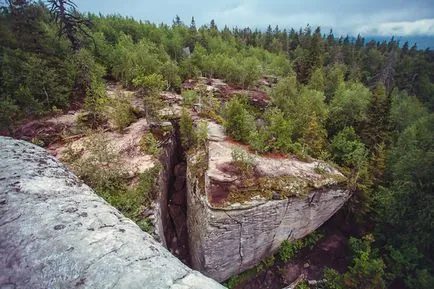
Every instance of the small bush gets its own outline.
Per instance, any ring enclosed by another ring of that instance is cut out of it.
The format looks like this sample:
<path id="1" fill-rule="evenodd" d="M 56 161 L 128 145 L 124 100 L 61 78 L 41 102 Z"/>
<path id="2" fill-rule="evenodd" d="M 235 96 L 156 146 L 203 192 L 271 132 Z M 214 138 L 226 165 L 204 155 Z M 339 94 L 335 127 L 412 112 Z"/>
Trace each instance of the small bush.
<path id="1" fill-rule="evenodd" d="M 98 127 L 106 121 L 105 112 L 105 105 L 107 104 L 108 98 L 107 99 L 105 84 L 101 80 L 97 79 L 92 79 L 91 84 L 86 90 L 86 96 L 84 102 L 84 112 L 79 117 L 78 121 L 83 124 L 87 127 L 94 129 Z"/>
<path id="2" fill-rule="evenodd" d="M 239 141 L 248 142 L 250 135 L 255 129 L 255 125 L 253 116 L 249 112 L 246 107 L 246 105 L 236 98 L 235 98 L 227 102 L 224 110 L 225 120 L 224 125 L 228 134 L 235 140 Z"/>
<path id="3" fill-rule="evenodd" d="M 255 161 L 253 157 L 250 154 L 239 148 L 234 148 L 231 153 L 232 159 L 233 164 L 241 171 L 242 175 L 247 176 L 252 176 L 254 172 L 255 165 Z"/>
<path id="4" fill-rule="evenodd" d="M 249 139 L 249 143 L 252 147 L 257 153 L 263 153 L 267 152 L 271 150 L 271 147 L 268 141 L 269 139 L 269 133 L 268 133 L 266 128 L 264 127 L 260 127 L 259 129 L 255 131 L 251 134 Z"/>
<path id="5" fill-rule="evenodd" d="M 160 92 L 167 87 L 167 81 L 165 81 L 162 75 L 158 74 L 153 74 L 145 76 L 141 75 L 137 77 L 132 81 L 135 87 L 139 88 L 138 95 L 143 99 L 145 110 L 145 115 L 147 119 L 158 120 L 160 117 L 158 113 L 160 109 L 164 106 L 164 104 L 160 97 Z"/>
<path id="6" fill-rule="evenodd" d="M 128 126 L 133 122 L 135 117 L 133 111 L 132 106 L 131 108 L 130 98 L 124 94 L 120 94 L 109 100 L 108 106 L 109 104 L 110 108 L 108 111 L 109 117 L 112 121 L 115 126 L 117 130 L 122 130 Z"/>
<path id="7" fill-rule="evenodd" d="M 182 145 L 186 151 L 187 150 L 195 146 L 197 142 L 197 136 L 193 125 L 193 121 L 190 115 L 187 110 L 183 109 L 181 114 L 180 123 L 180 127 L 181 141 Z"/>
<path id="8" fill-rule="evenodd" d="M 158 141 L 153 135 L 152 133 L 148 133 L 143 136 L 139 142 L 139 144 L 141 151 L 147 154 L 149 154 L 155 157 L 157 157 L 161 154 L 161 150 L 160 145 Z"/>
<path id="9" fill-rule="evenodd" d="M 197 138 L 197 142 L 198 146 L 206 146 L 208 138 L 208 122 L 206 121 L 200 121 L 197 126 L 196 133 Z"/>
<path id="10" fill-rule="evenodd" d="M 284 262 L 286 262 L 293 258 L 299 251 L 302 247 L 302 243 L 301 240 L 299 240 L 292 242 L 285 240 L 281 245 L 280 249 L 279 250 L 279 255 L 280 259 Z"/>
<path id="11" fill-rule="evenodd" d="M 280 259 L 285 263 L 296 256 L 302 248 L 309 247 L 309 249 L 312 249 L 316 244 L 323 236 L 320 232 L 314 232 L 309 235 L 301 239 L 294 241 L 285 240 L 281 245 L 279 252 Z"/>
<path id="12" fill-rule="evenodd" d="M 181 94 L 183 98 L 182 101 L 183 106 L 190 107 L 191 107 L 198 101 L 198 97 L 197 93 L 193 90 L 183 90 Z"/>
<path id="13" fill-rule="evenodd" d="M 98 132 L 94 133 L 91 133 L 83 143 L 82 151 L 87 153 L 79 159 L 78 154 L 81 153 L 77 151 L 77 155 L 69 151 L 72 161 L 71 166 L 75 173 L 85 181 L 90 186 L 96 190 L 106 190 L 116 188 L 118 188 L 123 181 L 126 175 L 123 165 L 118 153 L 115 151 L 110 142 L 108 142 L 102 132 Z"/>

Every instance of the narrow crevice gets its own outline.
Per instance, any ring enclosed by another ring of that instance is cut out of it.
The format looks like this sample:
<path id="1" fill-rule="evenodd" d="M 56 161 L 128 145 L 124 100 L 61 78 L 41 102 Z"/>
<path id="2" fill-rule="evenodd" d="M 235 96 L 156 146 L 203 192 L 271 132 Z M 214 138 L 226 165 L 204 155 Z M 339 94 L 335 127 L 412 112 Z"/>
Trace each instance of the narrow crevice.
<path id="1" fill-rule="evenodd" d="M 173 166 L 170 170 L 169 187 L 167 199 L 167 207 L 168 221 L 164 230 L 165 237 L 168 249 L 179 259 L 188 266 L 191 265 L 188 241 L 187 215 L 186 182 L 186 169 L 185 152 L 181 144 L 181 140 L 179 128 L 179 124 L 177 120 L 173 120 L 172 123 L 174 130 L 174 138 L 176 145 L 173 154 Z"/>

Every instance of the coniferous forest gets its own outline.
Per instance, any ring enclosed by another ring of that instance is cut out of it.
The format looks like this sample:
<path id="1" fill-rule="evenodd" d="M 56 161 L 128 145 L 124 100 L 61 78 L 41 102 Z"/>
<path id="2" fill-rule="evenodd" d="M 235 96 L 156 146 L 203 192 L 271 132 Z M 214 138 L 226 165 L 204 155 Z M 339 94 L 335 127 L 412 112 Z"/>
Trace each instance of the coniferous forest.
<path id="1" fill-rule="evenodd" d="M 200 77 L 217 78 L 241 89 L 254 88 L 268 95 L 271 100 L 266 106 L 255 107 L 244 97 L 233 98 L 221 106 L 210 105 L 209 117 L 221 120 L 230 136 L 236 141 L 247 144 L 259 154 L 268 153 L 292 154 L 302 158 L 312 157 L 334 162 L 348 176 L 353 195 L 343 212 L 348 220 L 368 232 L 365 238 L 353 241 L 353 253 L 347 272 L 341 273 L 328 269 L 327 288 L 432 288 L 434 281 L 434 66 L 434 52 L 391 39 L 386 42 L 365 41 L 364 37 L 336 36 L 331 32 L 308 26 L 299 30 L 268 26 L 265 31 L 239 27 L 231 28 L 211 20 L 208 25 L 196 26 L 194 19 L 174 18 L 173 23 L 156 24 L 117 15 L 82 14 L 71 0 L 49 0 L 41 2 L 26 0 L 8 0 L 0 7 L 0 131 L 2 135 L 14 136 L 15 129 L 27 121 L 42 118 L 75 108 L 84 108 L 91 126 L 98 126 L 104 117 L 99 110 L 105 99 L 106 82 L 117 82 L 128 88 L 141 89 L 152 114 L 153 99 L 158 91 L 167 90 L 183 94 L 183 81 Z M 260 86 L 263 78 L 273 79 L 273 86 Z"/>

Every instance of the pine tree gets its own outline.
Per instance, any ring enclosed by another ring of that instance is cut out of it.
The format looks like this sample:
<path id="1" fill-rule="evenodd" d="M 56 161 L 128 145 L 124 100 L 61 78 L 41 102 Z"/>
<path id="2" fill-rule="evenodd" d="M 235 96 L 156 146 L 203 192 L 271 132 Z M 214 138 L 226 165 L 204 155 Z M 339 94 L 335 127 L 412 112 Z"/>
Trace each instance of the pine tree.
<path id="1" fill-rule="evenodd" d="M 386 94 L 385 88 L 383 84 L 379 83 L 372 94 L 368 108 L 367 114 L 367 118 L 366 122 L 363 126 L 361 135 L 363 142 L 369 146 L 370 148 L 374 148 L 376 145 L 386 141 L 389 133 L 389 125 L 388 118 L 389 120 L 390 102 Z"/>
<path id="2" fill-rule="evenodd" d="M 311 117 L 309 122 L 302 132 L 302 139 L 303 143 L 307 145 L 308 147 L 309 154 L 314 157 L 319 157 L 324 150 L 326 142 L 327 134 L 326 130 L 322 127 L 317 118 L 315 112 Z"/>

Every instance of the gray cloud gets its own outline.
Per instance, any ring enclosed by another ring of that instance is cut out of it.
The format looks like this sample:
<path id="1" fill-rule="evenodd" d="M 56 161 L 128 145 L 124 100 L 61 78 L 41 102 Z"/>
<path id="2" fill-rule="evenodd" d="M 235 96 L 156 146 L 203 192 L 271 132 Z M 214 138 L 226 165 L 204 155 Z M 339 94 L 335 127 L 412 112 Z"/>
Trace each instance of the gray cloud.
<path id="1" fill-rule="evenodd" d="M 423 35 L 434 36 L 434 0 L 420 0 L 360 0 L 356 1 L 340 0 L 331 1 L 311 0 L 230 0 L 210 1 L 188 0 L 181 1 L 175 0 L 158 1 L 126 0 L 121 1 L 115 0 L 75 0 L 82 10 L 96 12 L 127 15 L 144 20 L 149 20 L 158 23 L 162 22 L 169 23 L 177 13 L 188 25 L 192 15 L 194 16 L 198 25 L 206 24 L 213 18 L 220 27 L 224 25 L 265 29 L 269 24 L 283 28 L 292 28 L 297 29 L 308 24 L 312 26 L 321 26 L 324 32 L 331 28 L 338 34 L 355 34 L 360 33 L 374 35 Z"/>

